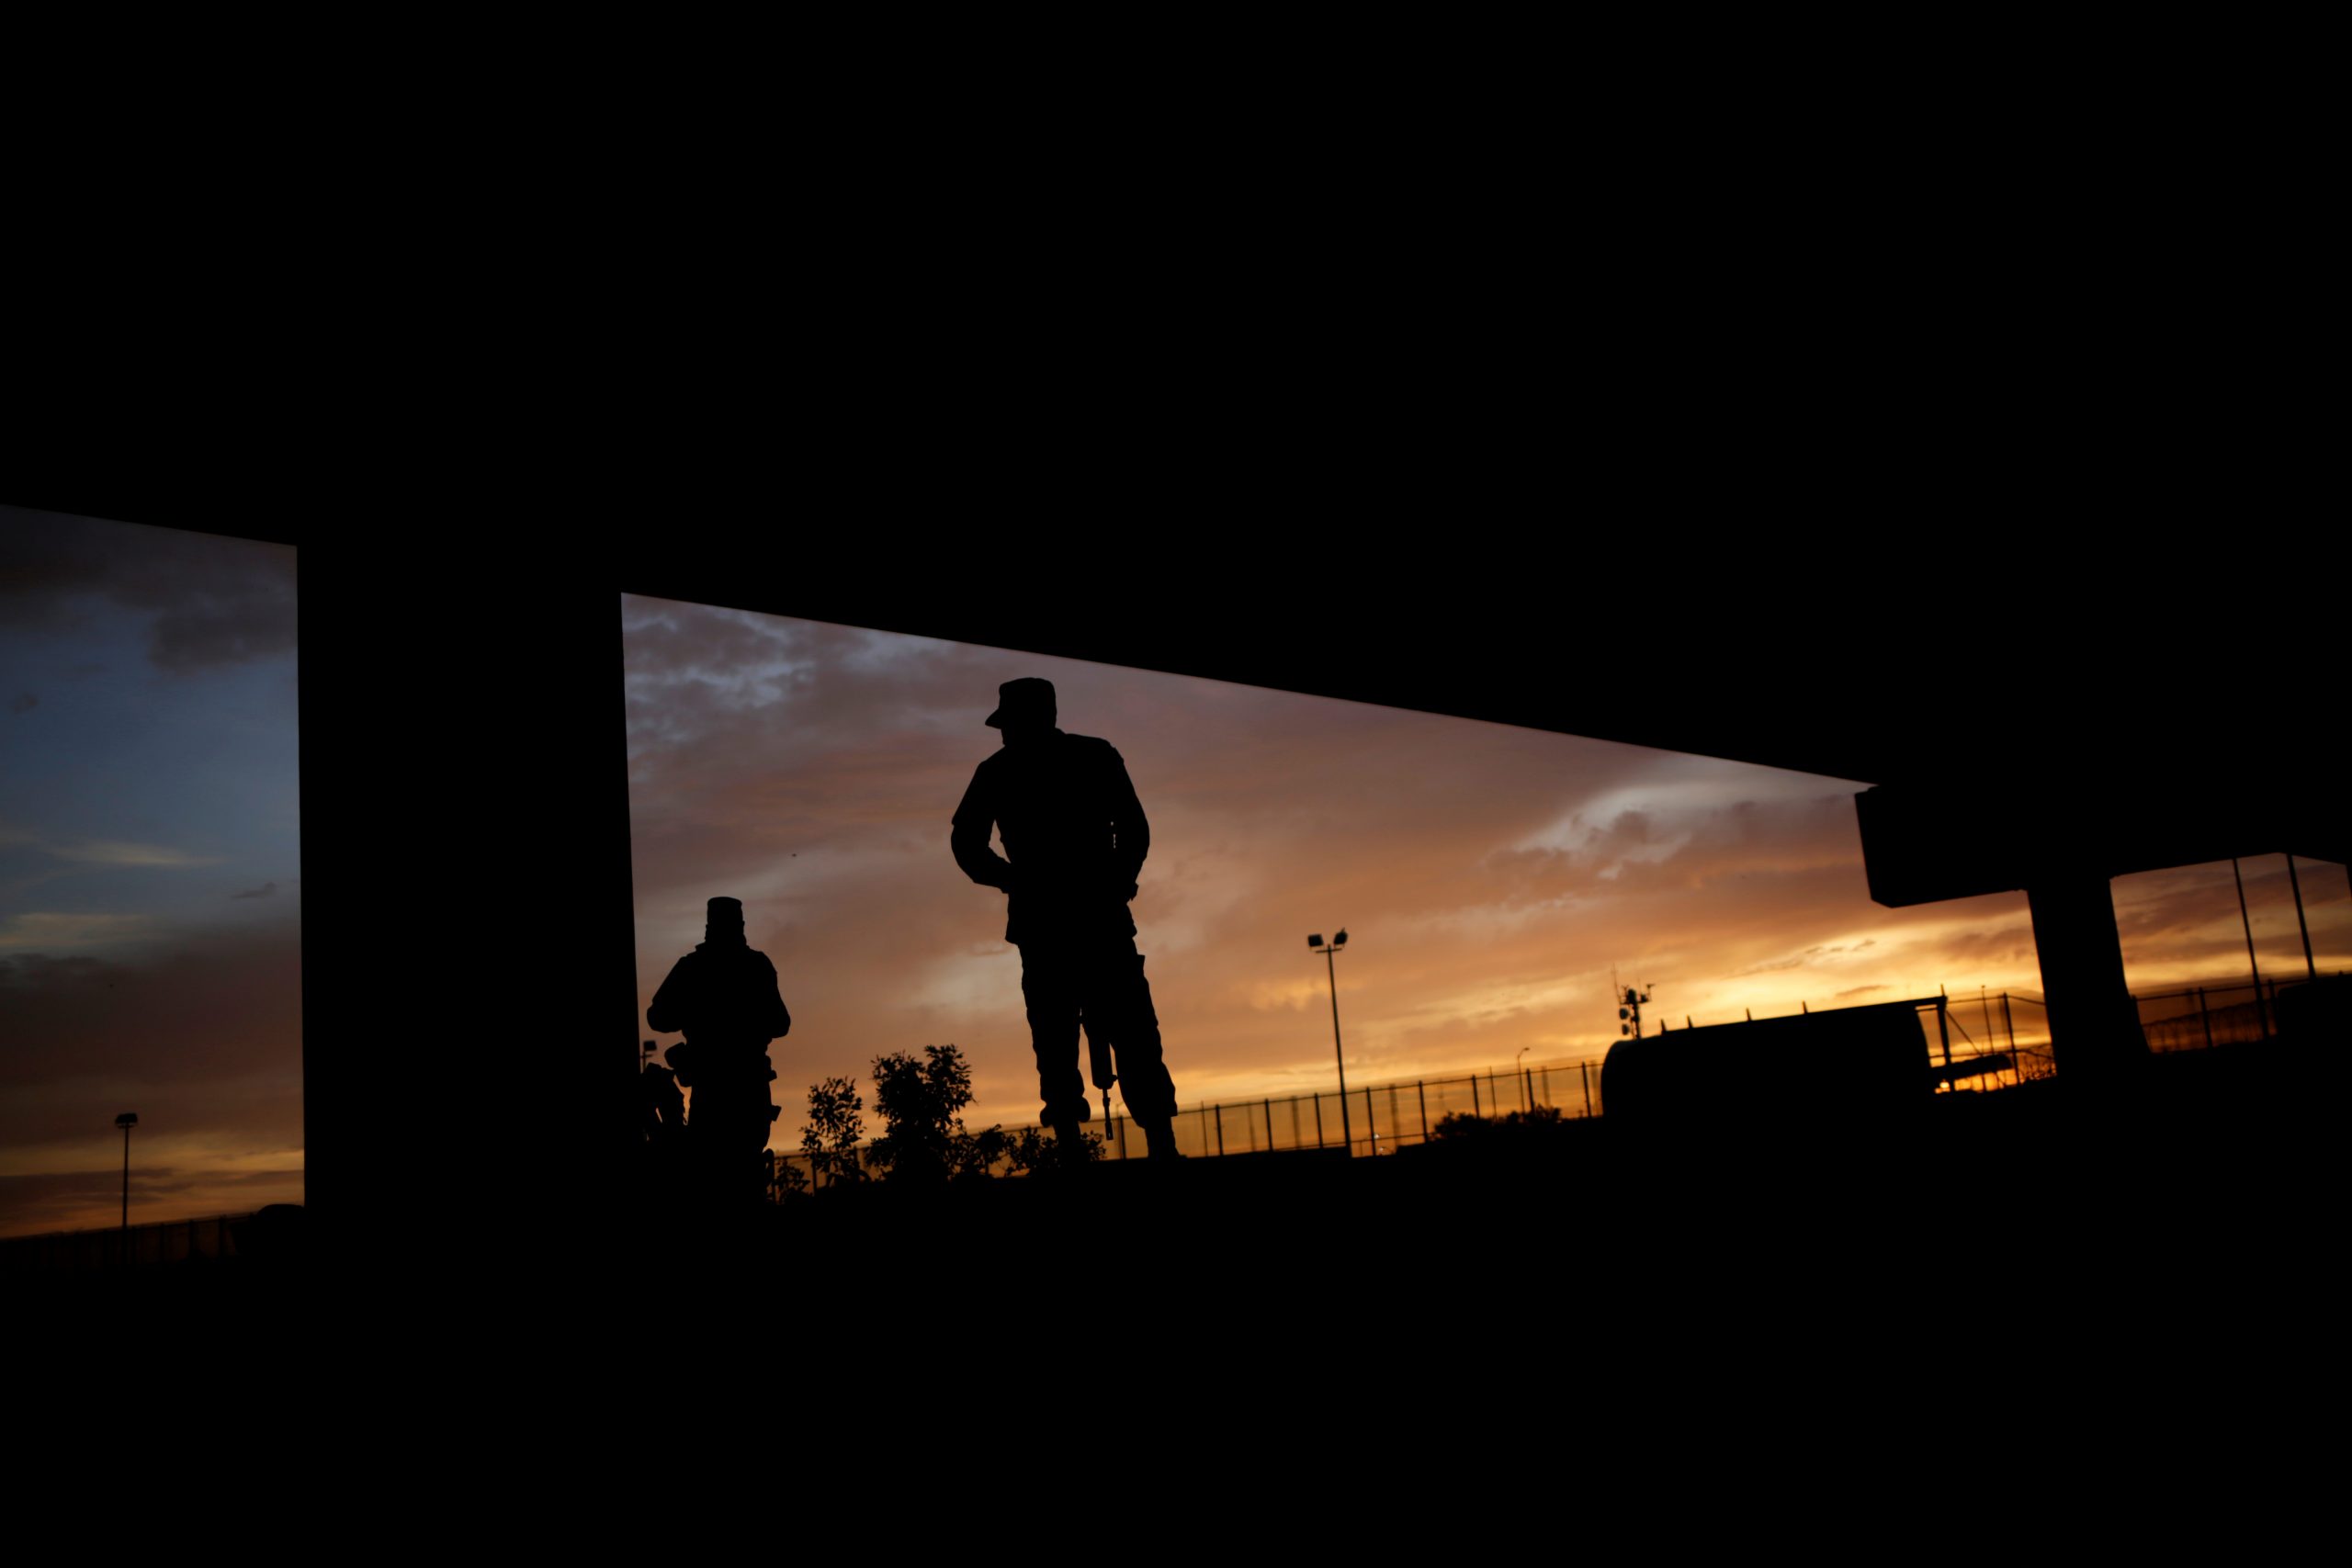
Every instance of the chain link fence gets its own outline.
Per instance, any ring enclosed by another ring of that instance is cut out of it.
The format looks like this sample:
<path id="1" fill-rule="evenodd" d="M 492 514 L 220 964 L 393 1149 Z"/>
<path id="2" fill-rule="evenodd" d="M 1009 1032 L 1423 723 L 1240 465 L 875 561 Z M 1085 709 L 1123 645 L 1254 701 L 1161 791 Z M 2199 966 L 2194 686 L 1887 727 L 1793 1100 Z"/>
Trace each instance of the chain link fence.
<path id="1" fill-rule="evenodd" d="M 1600 1114 L 1600 1062 L 1568 1059 L 1500 1067 L 1453 1077 L 1386 1081 L 1348 1090 L 1217 1102 L 1179 1111 L 1171 1123 L 1179 1152 L 1191 1158 L 1307 1150 L 1344 1150 L 1357 1156 L 1377 1156 L 1429 1139 L 1447 1114 L 1494 1117 L 1547 1107 L 1572 1120 Z M 842 1178 L 827 1168 L 834 1157 L 771 1150 L 778 1184 L 798 1190 L 822 1188 Z M 1143 1158 L 1147 1149 L 1143 1134 L 1127 1116 L 1114 1113 L 1107 1122 L 1090 1121 L 1084 1129 L 1102 1137 L 1106 1159 Z M 851 1156 L 870 1175 L 865 1145 Z M 1011 1131 L 1016 1137 L 1035 1122 Z M 1001 1161 L 990 1174 L 1004 1173 Z"/>
<path id="2" fill-rule="evenodd" d="M 245 1250 L 254 1213 L 244 1213 L 0 1239 L 0 1274 L 76 1272 L 128 1267 L 148 1267 L 237 1257 Z"/>
<path id="3" fill-rule="evenodd" d="M 1553 1060 L 1451 1077 L 1392 1080 L 1331 1092 L 1216 1102 L 1179 1112 L 1172 1124 L 1180 1152 L 1191 1158 L 1342 1148 L 1354 1156 L 1378 1156 L 1430 1139 L 1447 1115 L 1491 1118 L 1547 1108 L 1573 1120 L 1602 1114 L 1600 1061 L 1589 1059 Z M 1915 1001 L 1936 1093 L 1994 1091 L 2052 1077 L 2057 1071 L 2045 998 L 2032 992 L 1980 990 L 1977 997 L 1923 998 Z M 2268 980 L 2256 984 L 2196 987 L 2134 998 L 2149 1046 L 2157 1053 L 2193 1050 L 2266 1040 L 2277 1032 L 2277 994 L 2297 983 Z M 799 1191 L 831 1184 L 837 1178 L 800 1153 L 772 1152 L 778 1184 Z M 1114 1114 L 1107 1123 L 1089 1122 L 1086 1130 L 1102 1136 L 1106 1159 L 1142 1158 L 1145 1139 L 1128 1118 Z M 1776 1060 L 1759 1072 L 1818 1071 Z M 851 1155 L 865 1169 L 865 1147 Z"/>

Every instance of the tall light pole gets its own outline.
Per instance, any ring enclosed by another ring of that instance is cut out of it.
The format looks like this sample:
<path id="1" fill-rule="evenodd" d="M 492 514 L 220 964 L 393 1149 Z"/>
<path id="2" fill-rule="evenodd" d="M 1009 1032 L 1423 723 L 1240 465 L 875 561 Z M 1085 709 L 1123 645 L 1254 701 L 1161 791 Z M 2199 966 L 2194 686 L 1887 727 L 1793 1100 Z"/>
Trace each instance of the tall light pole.
<path id="1" fill-rule="evenodd" d="M 1335 953 L 1347 942 L 1347 931 L 1341 928 L 1328 946 L 1319 933 L 1308 937 L 1309 949 L 1322 951 L 1327 958 L 1327 974 L 1329 977 L 1335 1040 L 1335 1055 L 1338 1058 L 1340 1104 L 1344 1148 L 1352 1156 L 1351 1134 L 1344 1074 L 1344 1063 L 1336 998 Z"/>
<path id="2" fill-rule="evenodd" d="M 117 1117 L 115 1124 L 122 1130 L 124 1137 L 124 1157 L 122 1181 L 121 1226 L 127 1233 L 128 1220 L 128 1177 L 130 1134 L 139 1119 L 136 1113 L 125 1111 Z"/>

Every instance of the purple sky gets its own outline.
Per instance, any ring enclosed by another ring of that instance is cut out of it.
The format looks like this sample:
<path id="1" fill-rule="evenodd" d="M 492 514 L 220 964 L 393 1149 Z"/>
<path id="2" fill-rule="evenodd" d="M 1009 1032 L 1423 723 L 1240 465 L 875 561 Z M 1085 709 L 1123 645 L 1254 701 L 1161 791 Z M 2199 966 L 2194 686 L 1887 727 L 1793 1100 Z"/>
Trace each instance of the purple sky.
<path id="1" fill-rule="evenodd" d="M 114 1115 L 134 1111 L 130 1208 L 135 1222 L 240 1212 L 302 1197 L 299 846 L 293 551 L 277 546 L 0 507 L 0 1235 L 108 1224 L 119 1214 L 122 1147 Z"/>

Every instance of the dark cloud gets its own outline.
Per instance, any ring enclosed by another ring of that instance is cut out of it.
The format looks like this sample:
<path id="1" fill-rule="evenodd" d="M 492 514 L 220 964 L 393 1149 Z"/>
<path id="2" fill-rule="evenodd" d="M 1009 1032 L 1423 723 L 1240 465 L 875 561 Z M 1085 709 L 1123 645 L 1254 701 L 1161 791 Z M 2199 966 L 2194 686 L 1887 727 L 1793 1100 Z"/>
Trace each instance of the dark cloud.
<path id="1" fill-rule="evenodd" d="M 299 1148 L 303 1141 L 302 1082 L 298 1062 L 287 1062 L 254 1073 L 227 1073 L 207 1077 L 148 1077 L 134 1071 L 69 1077 L 9 1090 L 0 1100 L 0 1145 L 22 1156 L 16 1168 L 72 1168 L 93 1144 L 111 1142 L 119 1159 L 119 1137 L 112 1132 L 116 1113 L 134 1110 L 141 1117 L 134 1154 L 156 1160 L 156 1150 L 167 1145 L 185 1154 Z"/>
<path id="2" fill-rule="evenodd" d="M 245 928 L 188 936 L 170 946 L 131 957 L 28 953 L 0 954 L 0 1009 L 7 1048 L 0 1053 L 0 1142 L 20 1171 L 76 1172 L 105 1163 L 116 1112 L 134 1109 L 141 1118 L 132 1150 L 150 1168 L 132 1199 L 151 1204 L 142 1217 L 161 1219 L 256 1206 L 223 1187 L 247 1168 L 286 1168 L 298 1159 L 303 1138 L 299 921 L 282 917 Z M 0 1196 L 0 1231 L 107 1223 L 105 1206 L 74 1210 L 70 1194 L 34 1185 L 21 1205 Z M 263 1201 L 299 1198 L 300 1179 Z"/>
<path id="3" fill-rule="evenodd" d="M 90 1169 L 0 1176 L 0 1234 L 19 1235 L 70 1228 L 81 1223 L 83 1217 L 109 1200 L 120 1201 L 123 1178 L 119 1167 L 112 1170 Z M 134 1164 L 130 1175 L 134 1193 L 142 1201 L 153 1197 L 149 1184 L 155 1172 Z"/>
<path id="4" fill-rule="evenodd" d="M 30 711 L 39 706 L 39 698 L 30 693 L 23 693 L 12 699 L 9 705 L 9 710 L 12 715 L 20 715 Z"/>
<path id="5" fill-rule="evenodd" d="M 1815 961 L 1847 953 L 1858 953 L 1876 945 L 1876 938 L 1871 938 L 1855 943 L 1815 944 L 1795 954 L 1757 964 L 1733 972 L 1734 977 L 1799 969 Z"/>
<path id="6" fill-rule="evenodd" d="M 0 1210 L 18 1210 L 36 1205 L 86 1202 L 94 1199 L 119 1201 L 123 1192 L 124 1172 L 119 1167 L 0 1177 Z M 134 1160 L 129 1170 L 129 1190 L 134 1203 L 185 1192 L 194 1180 L 191 1173 L 174 1168 L 147 1166 Z"/>
<path id="7" fill-rule="evenodd" d="M 136 1079 L 172 1084 L 291 1069 L 299 1074 L 300 1030 L 299 922 L 282 919 L 256 928 L 189 937 L 172 948 L 140 961 L 27 953 L 0 956 L 0 1013 L 6 1017 L 10 1048 L 0 1055 L 0 1101 L 31 1086 L 70 1079 Z"/>
<path id="8" fill-rule="evenodd" d="M 257 887 L 243 891 L 230 896 L 231 900 L 260 898 L 274 895 L 277 890 L 277 884 L 273 881 L 269 881 Z"/>
<path id="9" fill-rule="evenodd" d="M 37 991 L 62 998 L 71 995 L 78 987 L 94 993 L 103 983 L 111 967 L 104 961 L 85 954 L 54 958 L 40 952 L 15 955 L 0 954 L 0 998 L 14 1001 Z"/>
<path id="10" fill-rule="evenodd" d="M 148 656 L 157 667 L 178 673 L 278 655 L 295 648 L 295 553 L 286 547 L 221 536 L 0 507 L 0 615 L 28 630 L 68 625 L 77 617 L 76 597 L 97 594 L 130 608 L 154 613 Z"/>
<path id="11" fill-rule="evenodd" d="M 2031 987 L 2039 988 L 2039 960 L 2023 893 L 1920 907 L 1917 919 L 1943 926 L 1937 938 L 1937 947 L 1954 983 L 1965 985 L 1960 976 L 2007 971 L 2030 975 Z M 1971 924 L 1962 905 L 1992 906 L 1983 911 L 1983 924 Z"/>

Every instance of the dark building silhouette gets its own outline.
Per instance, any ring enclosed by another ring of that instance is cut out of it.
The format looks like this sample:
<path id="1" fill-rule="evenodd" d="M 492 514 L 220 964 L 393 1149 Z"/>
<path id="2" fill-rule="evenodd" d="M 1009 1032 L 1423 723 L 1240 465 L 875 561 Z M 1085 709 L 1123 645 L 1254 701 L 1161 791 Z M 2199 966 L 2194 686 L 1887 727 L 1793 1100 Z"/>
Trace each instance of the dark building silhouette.
<path id="1" fill-rule="evenodd" d="M 1672 1030 L 1618 1041 L 1606 1054 L 1601 1071 L 1602 1101 L 1608 1116 L 1621 1126 L 1697 1124 L 1715 1126 L 1736 1121 L 1776 1118 L 1819 1124 L 1849 1123 L 1905 1112 L 1929 1098 L 1935 1086 L 1933 1066 L 1918 1016 L 1919 1000 L 1905 1000 L 1788 1016 Z"/>

